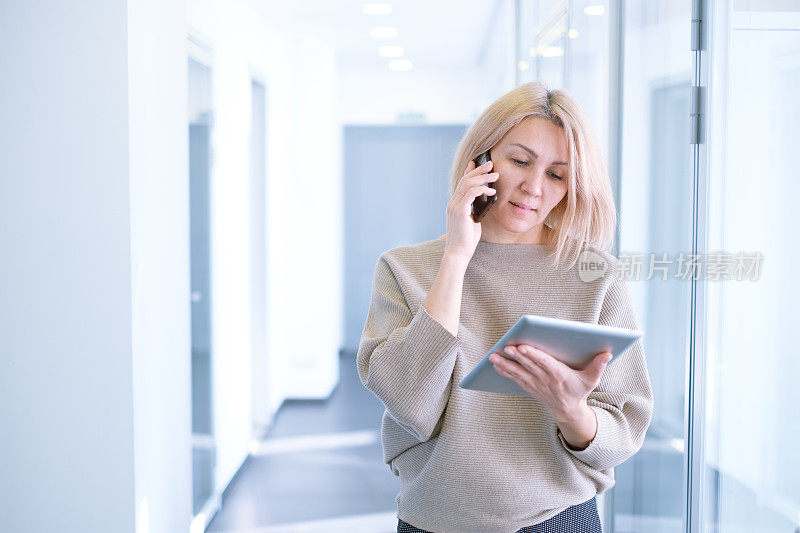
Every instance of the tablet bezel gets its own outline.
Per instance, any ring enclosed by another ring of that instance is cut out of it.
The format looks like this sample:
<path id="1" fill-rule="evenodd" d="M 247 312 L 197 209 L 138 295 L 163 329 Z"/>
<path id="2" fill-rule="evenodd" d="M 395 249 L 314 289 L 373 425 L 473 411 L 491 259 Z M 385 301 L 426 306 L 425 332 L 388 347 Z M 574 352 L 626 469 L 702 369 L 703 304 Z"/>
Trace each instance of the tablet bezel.
<path id="1" fill-rule="evenodd" d="M 489 359 L 490 354 L 497 353 L 507 358 L 511 358 L 503 351 L 507 345 L 529 344 L 542 349 L 572 368 L 583 368 L 596 354 L 608 351 L 612 353 L 611 364 L 637 341 L 643 337 L 644 332 L 640 330 L 527 314 L 520 317 L 517 321 L 458 385 L 462 388 L 522 396 L 531 396 L 512 380 L 498 373 Z M 572 352 L 569 356 L 564 354 L 565 350 Z"/>

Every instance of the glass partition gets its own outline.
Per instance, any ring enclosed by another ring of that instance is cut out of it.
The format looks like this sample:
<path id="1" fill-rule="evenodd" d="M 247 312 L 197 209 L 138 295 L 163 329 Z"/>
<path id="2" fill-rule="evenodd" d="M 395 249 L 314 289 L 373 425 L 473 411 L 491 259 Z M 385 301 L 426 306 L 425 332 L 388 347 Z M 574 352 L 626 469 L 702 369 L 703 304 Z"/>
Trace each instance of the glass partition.
<path id="1" fill-rule="evenodd" d="M 796 160 L 800 137 L 800 3 L 768 1 L 720 1 L 711 5 L 711 112 L 709 116 L 708 260 L 705 275 L 707 336 L 706 340 L 704 481 L 702 511 L 702 530 L 712 532 L 794 532 L 800 530 L 800 420 L 795 410 L 800 401 L 800 361 L 793 332 L 796 327 L 792 295 L 800 294 L 800 281 L 793 271 L 800 257 L 796 245 L 796 229 L 791 222 L 800 190 Z"/>
<path id="2" fill-rule="evenodd" d="M 691 11 L 689 2 L 655 2 L 651 0 L 623 1 L 517 1 L 518 18 L 518 80 L 542 79 L 552 88 L 564 87 L 578 99 L 587 114 L 603 150 L 615 192 L 619 219 L 617 253 L 622 262 L 641 328 L 645 331 L 644 343 L 655 400 L 653 419 L 642 450 L 615 470 L 616 486 L 602 496 L 604 532 L 683 531 L 685 373 L 690 327 L 690 281 L 684 274 L 679 260 L 691 251 L 693 166 L 689 132 L 689 108 L 694 60 L 690 47 Z"/>
<path id="3" fill-rule="evenodd" d="M 654 2 L 650 0 L 631 0 L 623 4 L 621 86 L 621 125 L 619 201 L 620 227 L 619 249 L 641 327 L 645 331 L 644 344 L 654 396 L 654 413 L 645 443 L 639 453 L 616 470 L 617 480 L 613 497 L 613 515 L 607 514 L 610 532 L 677 532 L 683 529 L 685 368 L 688 354 L 690 297 L 691 282 L 681 264 L 691 250 L 693 166 L 689 132 L 689 104 L 693 67 L 693 56 L 690 49 L 690 2 Z"/>

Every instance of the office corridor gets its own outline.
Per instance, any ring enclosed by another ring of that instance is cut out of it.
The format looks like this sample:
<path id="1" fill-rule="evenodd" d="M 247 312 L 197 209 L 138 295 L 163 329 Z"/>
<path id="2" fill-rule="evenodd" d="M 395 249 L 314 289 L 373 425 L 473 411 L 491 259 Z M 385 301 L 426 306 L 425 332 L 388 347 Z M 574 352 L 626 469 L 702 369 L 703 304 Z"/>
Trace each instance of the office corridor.
<path id="1" fill-rule="evenodd" d="M 442 529 L 490 532 L 497 522 L 458 520 L 465 508 L 505 524 L 518 509 L 483 495 L 543 494 L 551 507 L 559 490 L 593 491 L 575 471 L 594 481 L 603 533 L 800 533 L 800 427 L 794 407 L 800 403 L 793 294 L 799 294 L 796 200 L 800 195 L 800 0 L 547 0 L 371 1 L 165 0 L 62 2 L 0 1 L 0 45 L 4 51 L 0 103 L 0 516 L 0 533 L 387 533 L 396 531 L 400 481 L 383 461 L 381 432 L 384 405 L 359 381 L 355 352 L 373 303 L 377 335 L 391 336 L 409 316 L 375 290 L 397 284 L 410 311 L 432 294 L 455 302 L 477 323 L 474 346 L 492 346 L 523 312 L 640 329 L 642 354 L 632 371 L 617 370 L 584 394 L 551 386 L 559 401 L 544 401 L 593 449 L 547 449 L 555 468 L 538 468 L 542 460 L 491 452 L 510 435 L 556 444 L 558 431 L 512 418 L 540 406 L 506 398 L 516 412 L 448 412 L 455 425 L 427 447 L 461 452 L 426 465 L 426 474 L 408 485 Z M 396 253 L 445 235 L 452 246 L 480 226 L 474 237 L 496 249 L 546 245 L 577 271 L 547 266 L 546 276 L 510 262 L 477 277 L 443 256 Z M 463 183 L 495 178 L 493 210 L 475 225 Z M 431 327 L 409 344 L 397 343 L 414 369 L 441 328 Z M 512 297 L 467 300 L 472 279 Z M 465 171 L 487 149 L 492 172 Z M 583 283 L 561 291 L 553 284 L 575 274 Z M 420 267 L 405 277 L 401 256 Z M 487 456 L 509 467 L 488 469 Z"/>
<path id="2" fill-rule="evenodd" d="M 376 533 L 396 531 L 396 495 L 399 490 L 399 481 L 382 461 L 380 441 L 380 424 L 384 406 L 362 385 L 357 374 L 354 354 L 342 354 L 340 358 L 340 382 L 327 402 L 286 400 L 278 412 L 273 426 L 259 448 L 248 458 L 224 495 L 221 508 L 206 531 L 216 533 L 261 533 L 314 531 L 343 532 L 367 531 Z"/>

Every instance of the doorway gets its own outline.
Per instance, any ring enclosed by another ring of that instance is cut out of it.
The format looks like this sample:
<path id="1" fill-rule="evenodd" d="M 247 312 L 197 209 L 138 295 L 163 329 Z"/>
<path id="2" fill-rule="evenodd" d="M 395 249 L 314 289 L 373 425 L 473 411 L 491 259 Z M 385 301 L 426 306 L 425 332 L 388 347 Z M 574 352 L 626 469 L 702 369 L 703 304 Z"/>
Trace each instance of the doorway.
<path id="1" fill-rule="evenodd" d="M 210 67 L 190 58 L 188 66 L 188 105 L 190 220 L 191 321 L 192 429 L 193 516 L 199 514 L 214 492 L 214 473 L 216 462 L 216 445 L 214 433 L 213 406 L 213 385 L 211 311 L 210 183 L 211 167 L 211 73 Z"/>

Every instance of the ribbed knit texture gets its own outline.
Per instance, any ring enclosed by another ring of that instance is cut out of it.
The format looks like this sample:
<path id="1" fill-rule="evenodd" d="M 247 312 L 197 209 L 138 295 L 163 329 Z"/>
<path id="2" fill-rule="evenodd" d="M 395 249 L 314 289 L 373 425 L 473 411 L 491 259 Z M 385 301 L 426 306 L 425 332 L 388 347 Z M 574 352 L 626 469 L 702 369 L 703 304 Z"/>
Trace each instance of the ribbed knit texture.
<path id="1" fill-rule="evenodd" d="M 384 460 L 401 480 L 401 491 L 397 498 L 398 517 L 421 529 L 442 533 L 482 532 L 507 533 L 545 521 L 571 506 L 581 503 L 615 485 L 613 469 L 640 449 L 652 414 L 652 394 L 641 339 L 609 365 L 587 403 L 598 417 L 598 434 L 585 450 L 570 449 L 551 415 L 537 399 L 464 389 L 457 386 L 521 315 L 529 314 L 639 329 L 626 283 L 615 276 L 620 262 L 608 253 L 591 248 L 611 265 L 604 275 L 589 283 L 581 280 L 576 269 L 556 269 L 545 245 L 520 245 L 479 242 L 464 277 L 458 337 L 454 336 L 422 307 L 442 262 L 445 240 L 434 240 L 383 252 L 375 265 L 370 306 L 357 354 L 358 373 L 363 384 L 385 404 L 381 434 Z"/>

